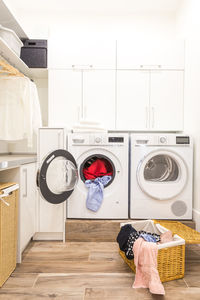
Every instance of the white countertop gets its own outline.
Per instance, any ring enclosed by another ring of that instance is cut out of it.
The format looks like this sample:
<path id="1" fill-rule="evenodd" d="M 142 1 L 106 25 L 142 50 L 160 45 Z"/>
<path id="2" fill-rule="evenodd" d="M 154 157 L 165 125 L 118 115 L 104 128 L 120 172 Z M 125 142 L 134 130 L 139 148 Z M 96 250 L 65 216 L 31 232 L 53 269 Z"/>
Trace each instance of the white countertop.
<path id="1" fill-rule="evenodd" d="M 37 160 L 37 156 L 33 154 L 4 154 L 0 155 L 0 170 L 3 170 L 9 168 L 13 168 L 18 167 L 21 165 L 36 162 Z"/>

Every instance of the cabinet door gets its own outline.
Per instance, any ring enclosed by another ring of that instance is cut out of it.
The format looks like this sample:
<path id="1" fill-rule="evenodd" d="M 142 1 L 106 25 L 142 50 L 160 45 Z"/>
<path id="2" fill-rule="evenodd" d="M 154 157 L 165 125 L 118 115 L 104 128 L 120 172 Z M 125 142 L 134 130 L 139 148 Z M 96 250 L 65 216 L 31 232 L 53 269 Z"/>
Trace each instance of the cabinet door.
<path id="1" fill-rule="evenodd" d="M 63 126 L 70 127 L 79 121 L 79 117 L 81 116 L 81 111 L 82 89 L 82 74 L 80 71 L 62 70 L 50 70 L 49 73 L 49 126 Z"/>
<path id="2" fill-rule="evenodd" d="M 42 161 L 46 155 L 55 150 L 59 149 L 63 149 L 64 145 L 64 129 L 62 128 L 41 128 L 40 130 L 39 128 L 38 143 L 38 155 L 39 163 L 41 164 Z"/>
<path id="3" fill-rule="evenodd" d="M 84 71 L 83 76 L 83 100 L 84 118 L 87 120 L 91 120 L 99 122 L 107 129 L 115 129 L 115 71 L 110 70 L 104 71 L 98 70 L 93 71 Z"/>
<path id="4" fill-rule="evenodd" d="M 117 74 L 117 120 L 116 124 L 117 129 L 122 130 L 147 130 L 149 126 L 149 78 L 150 74 L 149 71 L 118 71 Z"/>
<path id="5" fill-rule="evenodd" d="M 58 232 L 63 232 L 64 228 L 64 219 L 65 211 L 64 213 L 65 205 L 63 203 L 55 205 L 48 202 L 39 195 L 38 200 L 38 207 L 37 212 L 38 216 L 37 225 L 37 232 L 49 233 Z M 63 128 L 43 128 L 39 130 L 38 152 L 39 156 L 39 160 L 40 166 L 44 158 L 51 152 L 58 149 L 65 149 L 66 145 L 65 137 Z"/>
<path id="6" fill-rule="evenodd" d="M 35 180 L 36 176 L 36 164 L 34 163 L 30 163 L 32 164 L 23 165 L 20 170 L 20 193 L 19 216 L 19 236 L 20 248 L 20 252 L 22 252 L 27 245 L 30 240 L 33 236 L 35 232 L 36 208 L 36 184 Z"/>
<path id="7" fill-rule="evenodd" d="M 179 131 L 183 130 L 183 71 L 175 71 L 151 71 L 150 80 L 151 83 L 150 88 L 150 128 L 153 130 Z"/>
<path id="8" fill-rule="evenodd" d="M 48 43 L 48 64 L 49 68 L 80 69 L 115 69 L 116 65 L 116 41 L 108 39 L 98 39 L 98 40 L 93 37 L 89 38 L 79 36 L 70 38 L 68 37 L 60 37 L 58 34 L 50 36 Z"/>
<path id="9" fill-rule="evenodd" d="M 117 68 L 120 69 L 184 69 L 184 41 L 176 39 L 172 40 L 167 39 L 151 40 L 146 39 L 144 40 L 126 39 L 117 41 Z"/>

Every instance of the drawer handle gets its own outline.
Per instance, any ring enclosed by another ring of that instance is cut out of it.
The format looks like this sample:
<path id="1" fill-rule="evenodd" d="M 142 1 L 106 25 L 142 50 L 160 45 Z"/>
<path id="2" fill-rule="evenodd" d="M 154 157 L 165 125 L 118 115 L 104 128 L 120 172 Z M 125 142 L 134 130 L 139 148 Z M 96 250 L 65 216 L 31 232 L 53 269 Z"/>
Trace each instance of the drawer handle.
<path id="1" fill-rule="evenodd" d="M 23 169 L 23 171 L 25 175 L 25 194 L 24 192 L 23 197 L 27 197 L 27 169 Z"/>

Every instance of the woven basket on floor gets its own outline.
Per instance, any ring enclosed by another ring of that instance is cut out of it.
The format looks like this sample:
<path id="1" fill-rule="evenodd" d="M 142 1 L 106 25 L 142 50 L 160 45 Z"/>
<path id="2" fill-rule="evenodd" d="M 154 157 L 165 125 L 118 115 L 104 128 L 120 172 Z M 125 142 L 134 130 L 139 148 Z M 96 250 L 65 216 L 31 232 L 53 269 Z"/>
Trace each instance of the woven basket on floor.
<path id="1" fill-rule="evenodd" d="M 177 234 L 185 240 L 186 244 L 200 244 L 200 233 L 193 229 L 187 226 L 180 222 L 176 221 L 158 220 L 154 220 L 154 223 L 157 223 L 168 229 L 172 231 L 173 234 Z"/>
<path id="2" fill-rule="evenodd" d="M 3 198 L 6 203 L 0 200 L 0 288 L 14 270 L 16 266 L 17 240 L 17 233 L 18 227 L 17 229 L 18 221 L 17 223 L 18 213 L 18 190 L 14 190 L 9 196 Z M 3 191 L 2 190 L 11 186 L 15 184 L 12 183 L 4 183 L 0 185 L 0 197 Z M 9 206 L 6 204 L 8 202 Z"/>
<path id="3" fill-rule="evenodd" d="M 184 277 L 185 265 L 185 245 L 178 245 L 178 246 L 160 249 L 158 251 L 158 255 L 157 259 L 158 265 L 158 271 L 162 282 L 170 281 Z M 173 235 L 176 234 L 180 236 L 180 237 L 184 239 L 186 244 L 200 244 L 200 233 L 193 229 L 177 221 L 159 220 L 154 220 L 154 223 L 157 223 L 168 229 L 172 231 Z M 120 254 L 124 260 L 135 273 L 136 267 L 135 269 L 134 260 L 128 260 L 125 255 L 124 252 L 120 251 Z"/>
<path id="4" fill-rule="evenodd" d="M 164 282 L 182 278 L 184 277 L 185 265 L 185 244 L 181 244 L 171 247 L 166 247 L 158 250 L 157 263 L 158 261 L 158 270 L 160 277 L 161 281 Z M 135 273 L 136 270 L 134 260 L 130 260 L 126 258 L 125 253 L 122 251 L 118 252 L 124 260 Z M 178 230 L 172 233 L 174 233 L 179 234 Z M 164 228 L 165 224 L 160 223 Z M 154 222 L 149 220 L 149 221 L 153 223 Z"/>
<path id="5" fill-rule="evenodd" d="M 185 263 L 185 245 L 181 245 L 177 246 L 158 250 L 157 263 L 158 261 L 158 271 L 160 276 L 160 280 L 163 282 L 169 281 L 182 278 L 184 277 Z M 134 260 L 128 260 L 125 255 L 123 251 L 120 251 L 120 255 L 129 266 L 134 272 L 135 274 L 136 269 L 135 267 Z"/>

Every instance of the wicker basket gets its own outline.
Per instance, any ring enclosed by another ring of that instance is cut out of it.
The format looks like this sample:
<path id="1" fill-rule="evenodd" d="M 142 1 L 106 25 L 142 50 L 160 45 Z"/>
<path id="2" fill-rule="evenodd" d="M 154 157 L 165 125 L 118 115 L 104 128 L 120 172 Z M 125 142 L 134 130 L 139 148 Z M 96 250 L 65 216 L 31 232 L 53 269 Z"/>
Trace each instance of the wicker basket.
<path id="1" fill-rule="evenodd" d="M 163 282 L 169 281 L 182 278 L 184 277 L 185 265 L 185 244 L 181 243 L 179 244 L 181 245 L 170 246 L 158 250 L 157 263 L 158 261 L 158 271 L 160 276 L 160 280 Z M 135 274 L 136 269 L 134 264 L 134 260 L 128 260 L 125 255 L 124 251 L 119 251 L 119 252 L 121 256 L 124 260 L 134 272 Z M 120 225 L 122 226 L 126 223 L 124 223 Z M 162 248 L 163 247 L 164 244 L 162 244 Z M 131 223 L 128 224 L 132 224 L 132 221 Z M 158 247 L 161 246 L 160 244 Z M 181 237 L 180 240 L 182 240 Z"/>
<path id="2" fill-rule="evenodd" d="M 180 222 L 176 221 L 158 220 L 154 220 L 154 223 L 156 223 L 160 224 L 164 227 L 172 231 L 173 234 L 177 234 L 185 240 L 186 244 L 200 244 L 200 233 L 193 229 L 185 225 Z"/>
<path id="3" fill-rule="evenodd" d="M 18 221 L 17 223 L 18 211 L 18 185 L 11 183 L 0 183 L 0 220 L 1 224 L 0 229 L 0 288 L 16 267 L 17 237 L 17 227 Z"/>

